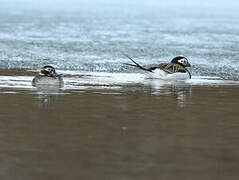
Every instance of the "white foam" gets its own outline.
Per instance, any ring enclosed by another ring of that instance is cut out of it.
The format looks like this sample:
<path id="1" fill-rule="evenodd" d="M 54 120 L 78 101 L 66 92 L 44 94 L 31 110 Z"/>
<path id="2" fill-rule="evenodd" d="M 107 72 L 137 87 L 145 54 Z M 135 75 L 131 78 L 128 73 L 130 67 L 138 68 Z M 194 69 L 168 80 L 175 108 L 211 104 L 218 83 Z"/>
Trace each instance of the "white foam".
<path id="1" fill-rule="evenodd" d="M 190 79 L 182 80 L 178 81 L 178 75 L 176 80 L 173 78 L 169 79 L 165 78 L 165 79 L 156 78 L 152 79 L 148 79 L 146 75 L 141 73 L 116 73 L 96 72 L 92 72 L 88 73 L 76 72 L 72 73 L 67 71 L 67 74 L 63 74 L 64 85 L 65 83 L 64 89 L 89 89 L 87 88 L 94 89 L 104 88 L 109 89 L 122 88 L 122 86 L 127 85 L 131 85 L 142 84 L 147 86 L 151 86 L 156 88 L 162 86 L 171 84 L 182 85 L 239 85 L 239 81 L 228 80 L 224 80 L 218 77 L 202 76 L 194 76 Z M 34 89 L 31 83 L 33 77 L 29 76 L 0 76 L 0 88 L 13 88 L 30 89 Z"/>
<path id="2" fill-rule="evenodd" d="M 167 73 L 166 72 L 159 69 L 156 69 L 153 73 L 149 72 L 148 71 L 146 75 L 150 78 L 153 79 L 171 80 L 186 80 L 190 78 L 189 74 L 187 73 L 175 73 L 171 74 Z"/>

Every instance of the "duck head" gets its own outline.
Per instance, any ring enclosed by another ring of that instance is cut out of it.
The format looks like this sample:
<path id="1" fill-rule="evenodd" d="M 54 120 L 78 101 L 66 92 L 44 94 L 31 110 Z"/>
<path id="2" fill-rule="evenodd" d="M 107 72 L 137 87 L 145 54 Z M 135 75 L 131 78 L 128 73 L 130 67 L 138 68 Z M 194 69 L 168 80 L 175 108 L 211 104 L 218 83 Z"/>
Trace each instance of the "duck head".
<path id="1" fill-rule="evenodd" d="M 56 73 L 55 68 L 52 66 L 46 65 L 48 66 L 45 66 L 41 69 L 40 74 L 41 75 L 51 77 L 55 75 Z"/>
<path id="2" fill-rule="evenodd" d="M 189 62 L 187 58 L 183 56 L 178 56 L 174 57 L 171 61 L 171 63 L 179 64 L 180 65 L 184 67 L 184 68 L 188 67 L 192 67 L 192 66 Z"/>

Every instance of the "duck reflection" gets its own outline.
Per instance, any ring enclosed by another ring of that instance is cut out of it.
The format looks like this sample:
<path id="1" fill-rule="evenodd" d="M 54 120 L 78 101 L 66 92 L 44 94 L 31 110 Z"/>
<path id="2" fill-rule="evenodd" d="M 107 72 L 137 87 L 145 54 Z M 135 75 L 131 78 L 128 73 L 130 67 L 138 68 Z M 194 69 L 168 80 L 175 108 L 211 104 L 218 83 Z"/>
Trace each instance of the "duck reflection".
<path id="1" fill-rule="evenodd" d="M 183 81 L 165 81 L 155 80 L 151 80 L 147 83 L 151 86 L 152 94 L 161 95 L 170 95 L 176 99 L 178 104 L 180 107 L 184 106 L 186 101 L 187 97 L 192 95 L 192 85 L 187 83 Z"/>
<path id="2" fill-rule="evenodd" d="M 37 98 L 39 99 L 39 108 L 50 108 L 54 107 L 54 106 L 57 102 L 58 101 L 58 97 L 62 90 L 61 90 L 59 86 L 43 85 L 38 85 L 37 84 L 36 89 L 38 96 Z"/>

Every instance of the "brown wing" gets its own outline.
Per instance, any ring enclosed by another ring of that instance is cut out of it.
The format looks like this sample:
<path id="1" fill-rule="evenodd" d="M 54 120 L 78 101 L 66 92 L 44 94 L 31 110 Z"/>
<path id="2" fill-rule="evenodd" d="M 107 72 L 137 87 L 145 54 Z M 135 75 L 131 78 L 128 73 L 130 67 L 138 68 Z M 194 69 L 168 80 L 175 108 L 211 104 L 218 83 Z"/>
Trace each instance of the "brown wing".
<path id="1" fill-rule="evenodd" d="M 167 63 L 162 63 L 160 64 L 159 64 L 149 68 L 151 70 L 159 69 L 164 70 L 164 68 L 169 64 Z"/>
<path id="2" fill-rule="evenodd" d="M 174 73 L 179 72 L 186 73 L 186 72 L 185 68 L 180 65 L 172 63 L 162 63 L 158 65 L 150 68 L 150 70 L 160 69 L 166 72 L 171 74 Z"/>

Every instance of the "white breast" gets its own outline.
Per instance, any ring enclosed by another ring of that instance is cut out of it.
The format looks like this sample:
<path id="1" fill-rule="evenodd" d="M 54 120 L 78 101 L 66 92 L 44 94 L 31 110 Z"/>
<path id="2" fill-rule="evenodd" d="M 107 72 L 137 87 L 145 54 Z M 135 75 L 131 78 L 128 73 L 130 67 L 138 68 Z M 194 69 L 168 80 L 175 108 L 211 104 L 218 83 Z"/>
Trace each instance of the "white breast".
<path id="1" fill-rule="evenodd" d="M 180 72 L 176 73 L 170 74 L 162 70 L 158 69 L 154 70 L 151 74 L 151 72 L 147 72 L 147 74 L 146 74 L 149 78 L 154 79 L 158 79 L 173 80 L 186 80 L 190 78 L 190 77 L 188 73 L 178 73 Z"/>
<path id="2" fill-rule="evenodd" d="M 58 77 L 57 78 L 49 77 L 40 77 L 35 78 L 34 86 L 35 85 L 48 85 L 57 86 L 61 86 L 63 85 L 63 81 Z"/>

